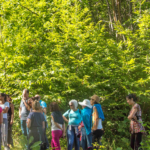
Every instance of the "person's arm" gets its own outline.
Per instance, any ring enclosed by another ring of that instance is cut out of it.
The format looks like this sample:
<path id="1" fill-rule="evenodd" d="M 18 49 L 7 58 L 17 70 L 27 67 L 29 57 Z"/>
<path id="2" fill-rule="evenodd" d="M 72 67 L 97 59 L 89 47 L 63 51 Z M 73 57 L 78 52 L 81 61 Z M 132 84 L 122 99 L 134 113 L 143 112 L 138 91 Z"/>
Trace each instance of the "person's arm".
<path id="1" fill-rule="evenodd" d="M 0 116 L 0 124 L 4 123 L 3 122 L 3 113 L 1 111 Z"/>
<path id="2" fill-rule="evenodd" d="M 23 98 L 23 102 L 27 110 L 30 111 L 30 107 Z"/>
<path id="3" fill-rule="evenodd" d="M 10 105 L 12 113 L 11 118 L 10 124 L 12 125 L 13 124 L 14 116 L 14 106 L 11 102 L 11 107 Z"/>
<path id="4" fill-rule="evenodd" d="M 78 127 L 79 131 L 81 131 L 81 128 L 84 127 L 83 120 L 82 121 Z M 89 123 L 89 120 L 88 121 Z"/>
<path id="5" fill-rule="evenodd" d="M 64 121 L 66 121 L 68 124 L 69 120 L 65 117 L 67 117 L 69 118 L 68 114 L 69 116 L 69 111 L 71 110 L 69 110 L 65 112 L 62 117 L 63 117 Z"/>
<path id="6" fill-rule="evenodd" d="M 19 107 L 19 118 L 21 118 L 21 107 Z"/>
<path id="7" fill-rule="evenodd" d="M 46 115 L 47 111 L 46 107 L 45 106 L 42 110 L 45 115 Z"/>
<path id="8" fill-rule="evenodd" d="M 60 130 L 64 130 L 63 129 L 59 124 L 55 122 L 53 116 L 51 116 L 52 119 L 56 127 L 60 129 Z"/>
<path id="9" fill-rule="evenodd" d="M 31 119 L 28 118 L 27 121 L 27 127 L 30 128 L 31 126 Z"/>
<path id="10" fill-rule="evenodd" d="M 136 106 L 128 117 L 129 120 L 133 120 L 131 119 L 137 120 L 137 117 L 135 115 L 137 111 L 137 107 Z"/>
<path id="11" fill-rule="evenodd" d="M 6 108 L 2 110 L 4 111 L 1 112 L 6 113 L 7 113 L 9 108 L 10 107 L 4 107 Z"/>
<path id="12" fill-rule="evenodd" d="M 62 127 L 63 129 L 63 137 L 67 136 L 66 135 L 65 130 L 65 122 Z"/>
<path id="13" fill-rule="evenodd" d="M 69 120 L 64 116 L 62 116 L 65 122 L 66 121 L 68 124 Z"/>
<path id="14" fill-rule="evenodd" d="M 98 113 L 96 107 L 93 107 L 94 116 L 93 117 L 95 118 L 94 123 L 92 129 L 92 130 L 96 130 L 98 125 L 99 118 Z"/>

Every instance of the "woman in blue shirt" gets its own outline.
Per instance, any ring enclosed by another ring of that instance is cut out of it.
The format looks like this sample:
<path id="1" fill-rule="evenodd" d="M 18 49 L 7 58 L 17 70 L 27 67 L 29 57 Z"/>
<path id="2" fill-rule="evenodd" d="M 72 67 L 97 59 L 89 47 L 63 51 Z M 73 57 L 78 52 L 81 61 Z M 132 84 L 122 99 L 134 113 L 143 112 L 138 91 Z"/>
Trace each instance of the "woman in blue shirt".
<path id="1" fill-rule="evenodd" d="M 79 109 L 77 109 L 78 104 L 76 100 L 71 100 L 69 103 L 70 109 L 63 114 L 63 119 L 68 123 L 67 132 L 68 148 L 66 149 L 71 150 L 72 150 L 73 146 L 74 142 L 75 144 L 75 150 L 79 150 L 80 142 L 78 136 L 79 130 L 78 132 L 78 127 L 81 122 L 81 114 Z M 70 119 L 65 118 L 67 117 Z"/>
<path id="2" fill-rule="evenodd" d="M 81 114 L 82 116 L 83 125 L 81 125 L 80 124 L 79 129 L 81 129 L 82 134 L 81 143 L 83 150 L 91 150 L 92 148 L 92 129 L 91 131 L 92 123 L 92 107 L 89 100 L 87 99 L 86 98 L 83 102 L 79 102 L 79 105 L 81 105 L 83 109 Z"/>

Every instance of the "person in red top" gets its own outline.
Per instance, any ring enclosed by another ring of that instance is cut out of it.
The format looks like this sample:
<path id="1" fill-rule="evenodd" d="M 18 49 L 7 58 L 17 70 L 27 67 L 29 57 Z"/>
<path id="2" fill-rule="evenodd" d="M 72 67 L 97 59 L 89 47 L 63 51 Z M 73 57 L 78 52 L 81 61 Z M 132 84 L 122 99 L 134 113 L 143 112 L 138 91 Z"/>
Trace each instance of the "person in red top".
<path id="1" fill-rule="evenodd" d="M 0 132 L 1 130 L 1 125 L 3 122 L 3 111 L 2 113 L 3 110 L 0 106 Z M 1 131 L 0 133 L 0 150 L 1 150 Z"/>
<path id="2" fill-rule="evenodd" d="M 142 120 L 141 115 L 142 117 L 140 105 L 136 103 L 137 99 L 136 95 L 134 94 L 128 94 L 130 95 L 126 96 L 127 103 L 132 106 L 131 110 L 129 114 L 128 119 L 130 120 L 130 124 L 131 138 L 131 142 L 130 144 L 132 149 L 135 150 L 140 150 L 141 144 L 140 144 L 142 140 L 142 134 L 144 130 L 144 128 L 142 124 Z"/>

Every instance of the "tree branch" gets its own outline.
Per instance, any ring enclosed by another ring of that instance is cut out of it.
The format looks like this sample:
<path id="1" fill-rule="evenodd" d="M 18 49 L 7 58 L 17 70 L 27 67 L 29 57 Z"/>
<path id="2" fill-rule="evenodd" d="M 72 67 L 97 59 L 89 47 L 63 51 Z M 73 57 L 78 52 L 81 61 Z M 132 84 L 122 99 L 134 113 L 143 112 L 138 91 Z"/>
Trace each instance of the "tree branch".
<path id="1" fill-rule="evenodd" d="M 28 8 L 20 4 L 20 6 L 28 10 L 34 14 L 38 16 L 40 15 L 34 12 Z"/>

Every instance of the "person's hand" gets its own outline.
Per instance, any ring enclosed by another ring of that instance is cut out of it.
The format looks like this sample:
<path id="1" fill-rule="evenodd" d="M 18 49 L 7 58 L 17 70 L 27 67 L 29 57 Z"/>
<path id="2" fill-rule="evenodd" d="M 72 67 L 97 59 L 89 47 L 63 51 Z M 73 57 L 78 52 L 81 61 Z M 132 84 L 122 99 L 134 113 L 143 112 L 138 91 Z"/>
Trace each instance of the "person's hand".
<path id="1" fill-rule="evenodd" d="M 21 118 L 21 115 L 19 115 L 19 118 Z"/>
<path id="2" fill-rule="evenodd" d="M 79 131 L 81 131 L 82 126 L 80 124 L 78 127 Z"/>
<path id="3" fill-rule="evenodd" d="M 63 132 L 63 139 L 66 135 L 65 132 Z"/>
<path id="4" fill-rule="evenodd" d="M 22 101 L 25 102 L 25 99 L 23 97 Z"/>
<path id="5" fill-rule="evenodd" d="M 13 121 L 11 121 L 10 124 L 11 126 L 13 123 Z"/>

